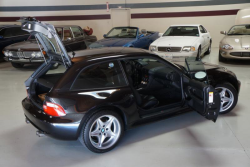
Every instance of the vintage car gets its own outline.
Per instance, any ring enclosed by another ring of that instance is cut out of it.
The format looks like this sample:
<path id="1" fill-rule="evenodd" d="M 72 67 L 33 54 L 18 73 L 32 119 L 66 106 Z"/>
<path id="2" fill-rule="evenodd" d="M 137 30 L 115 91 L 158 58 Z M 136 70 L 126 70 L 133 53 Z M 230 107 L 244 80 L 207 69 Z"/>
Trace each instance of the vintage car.
<path id="1" fill-rule="evenodd" d="M 148 31 L 144 29 L 141 29 L 141 30 L 137 27 L 113 27 L 108 33 L 104 35 L 104 39 L 98 41 L 90 45 L 90 48 L 110 47 L 132 47 L 139 48 L 148 49 L 150 44 L 158 38 L 159 38 L 159 34 L 158 32 Z"/>
<path id="2" fill-rule="evenodd" d="M 5 47 L 14 43 L 20 42 L 26 40 L 29 36 L 30 35 L 27 31 L 23 31 L 19 25 L 0 25 L 0 61 L 3 60 L 4 56 L 4 55 L 2 51 Z"/>
<path id="3" fill-rule="evenodd" d="M 38 22 L 29 18 L 23 18 L 21 19 L 23 29 L 35 34 L 42 45 L 49 58 L 47 62 L 43 63 L 25 82 L 25 87 L 27 92 L 27 96 L 22 102 L 26 123 L 30 123 L 38 129 L 37 134 L 39 136 L 47 135 L 58 139 L 71 140 L 78 140 L 90 150 L 94 152 L 101 153 L 109 151 L 117 145 L 125 130 L 147 123 L 165 118 L 171 116 L 177 115 L 183 112 L 194 110 L 206 118 L 215 122 L 223 106 L 227 106 L 227 110 L 222 112 L 228 112 L 232 110 L 237 103 L 238 95 L 240 88 L 240 83 L 234 73 L 222 67 L 206 64 L 191 58 L 187 59 L 184 66 L 174 64 L 146 50 L 135 48 L 115 47 L 83 50 L 81 56 L 71 59 L 52 25 Z M 225 88 L 230 88 L 234 96 L 232 100 L 229 98 Z M 58 70 L 50 70 L 56 62 L 62 64 Z"/>
<path id="4" fill-rule="evenodd" d="M 155 53 L 164 58 L 172 59 L 173 58 L 197 57 L 200 58 L 205 54 L 210 54 L 211 50 L 212 39 L 210 34 L 202 25 L 198 24 L 196 25 L 174 25 L 170 26 L 164 34 L 158 39 L 151 44 L 149 50 Z"/>
<path id="5" fill-rule="evenodd" d="M 38 42 L 33 35 L 29 36 L 28 40 L 10 45 L 5 48 L 4 49 L 5 60 L 11 62 L 13 67 L 18 68 L 22 68 L 24 64 L 39 63 L 43 63 L 44 61 L 43 53 L 41 52 L 39 47 Z M 69 52 L 86 49 L 91 43 L 97 41 L 97 40 L 96 36 L 89 36 L 85 34 L 81 27 L 74 25 L 56 25 L 55 28 L 58 35 L 62 41 L 65 46 L 66 50 Z"/>

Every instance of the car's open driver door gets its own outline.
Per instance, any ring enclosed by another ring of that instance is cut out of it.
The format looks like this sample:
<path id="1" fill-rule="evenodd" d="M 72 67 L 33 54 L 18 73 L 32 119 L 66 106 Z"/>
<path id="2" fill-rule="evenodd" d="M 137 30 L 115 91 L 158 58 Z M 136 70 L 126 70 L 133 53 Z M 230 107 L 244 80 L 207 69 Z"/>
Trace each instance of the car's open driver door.
<path id="1" fill-rule="evenodd" d="M 202 62 L 198 60 L 199 61 L 192 59 L 194 58 L 192 58 L 186 59 L 186 64 L 188 72 L 190 77 L 184 76 L 183 77 L 183 87 L 184 93 L 188 106 L 190 107 L 206 118 L 206 119 L 211 120 L 215 122 L 219 114 L 221 105 L 221 99 L 219 93 L 210 85 L 208 83 L 205 69 Z M 204 77 L 203 78 L 200 76 L 204 75 Z"/>

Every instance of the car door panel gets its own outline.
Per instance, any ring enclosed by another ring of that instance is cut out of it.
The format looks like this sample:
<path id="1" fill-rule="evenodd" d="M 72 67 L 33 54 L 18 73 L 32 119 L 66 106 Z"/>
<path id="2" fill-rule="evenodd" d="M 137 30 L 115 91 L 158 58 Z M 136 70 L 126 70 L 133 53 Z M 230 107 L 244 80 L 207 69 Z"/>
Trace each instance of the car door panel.
<path id="1" fill-rule="evenodd" d="M 187 103 L 189 107 L 190 107 L 203 116 L 207 119 L 215 122 L 219 114 L 221 102 L 220 104 L 220 96 L 218 92 L 210 85 L 208 85 L 202 82 L 196 81 L 196 80 L 185 77 L 184 77 L 183 81 L 184 91 L 186 98 Z"/>

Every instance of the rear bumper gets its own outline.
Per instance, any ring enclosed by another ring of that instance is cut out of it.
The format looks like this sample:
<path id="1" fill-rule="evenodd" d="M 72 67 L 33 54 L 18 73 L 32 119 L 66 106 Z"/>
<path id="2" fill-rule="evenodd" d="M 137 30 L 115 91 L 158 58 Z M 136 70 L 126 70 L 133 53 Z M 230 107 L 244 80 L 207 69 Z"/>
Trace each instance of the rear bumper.
<path id="1" fill-rule="evenodd" d="M 15 63 L 27 64 L 38 63 L 42 63 L 45 61 L 42 59 L 18 59 L 20 58 L 16 59 L 12 59 L 8 57 L 4 57 L 5 61 L 7 61 Z"/>
<path id="2" fill-rule="evenodd" d="M 84 114 L 69 114 L 63 117 L 52 117 L 46 114 L 41 110 L 34 105 L 29 99 L 25 98 L 22 102 L 22 104 L 25 116 L 30 122 L 31 124 L 39 130 L 44 132 L 45 134 L 46 135 L 57 139 L 64 140 L 77 140 L 80 132 L 80 124 Z"/>

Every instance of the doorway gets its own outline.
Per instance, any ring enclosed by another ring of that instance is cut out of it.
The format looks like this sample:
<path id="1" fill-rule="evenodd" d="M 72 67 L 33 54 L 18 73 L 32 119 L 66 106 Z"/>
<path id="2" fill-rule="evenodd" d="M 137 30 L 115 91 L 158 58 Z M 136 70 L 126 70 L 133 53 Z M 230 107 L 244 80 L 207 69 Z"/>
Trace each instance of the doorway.
<path id="1" fill-rule="evenodd" d="M 111 13 L 112 27 L 126 26 L 130 26 L 130 20 L 131 18 L 130 9 L 126 8 L 118 8 L 114 9 L 111 9 Z"/>

